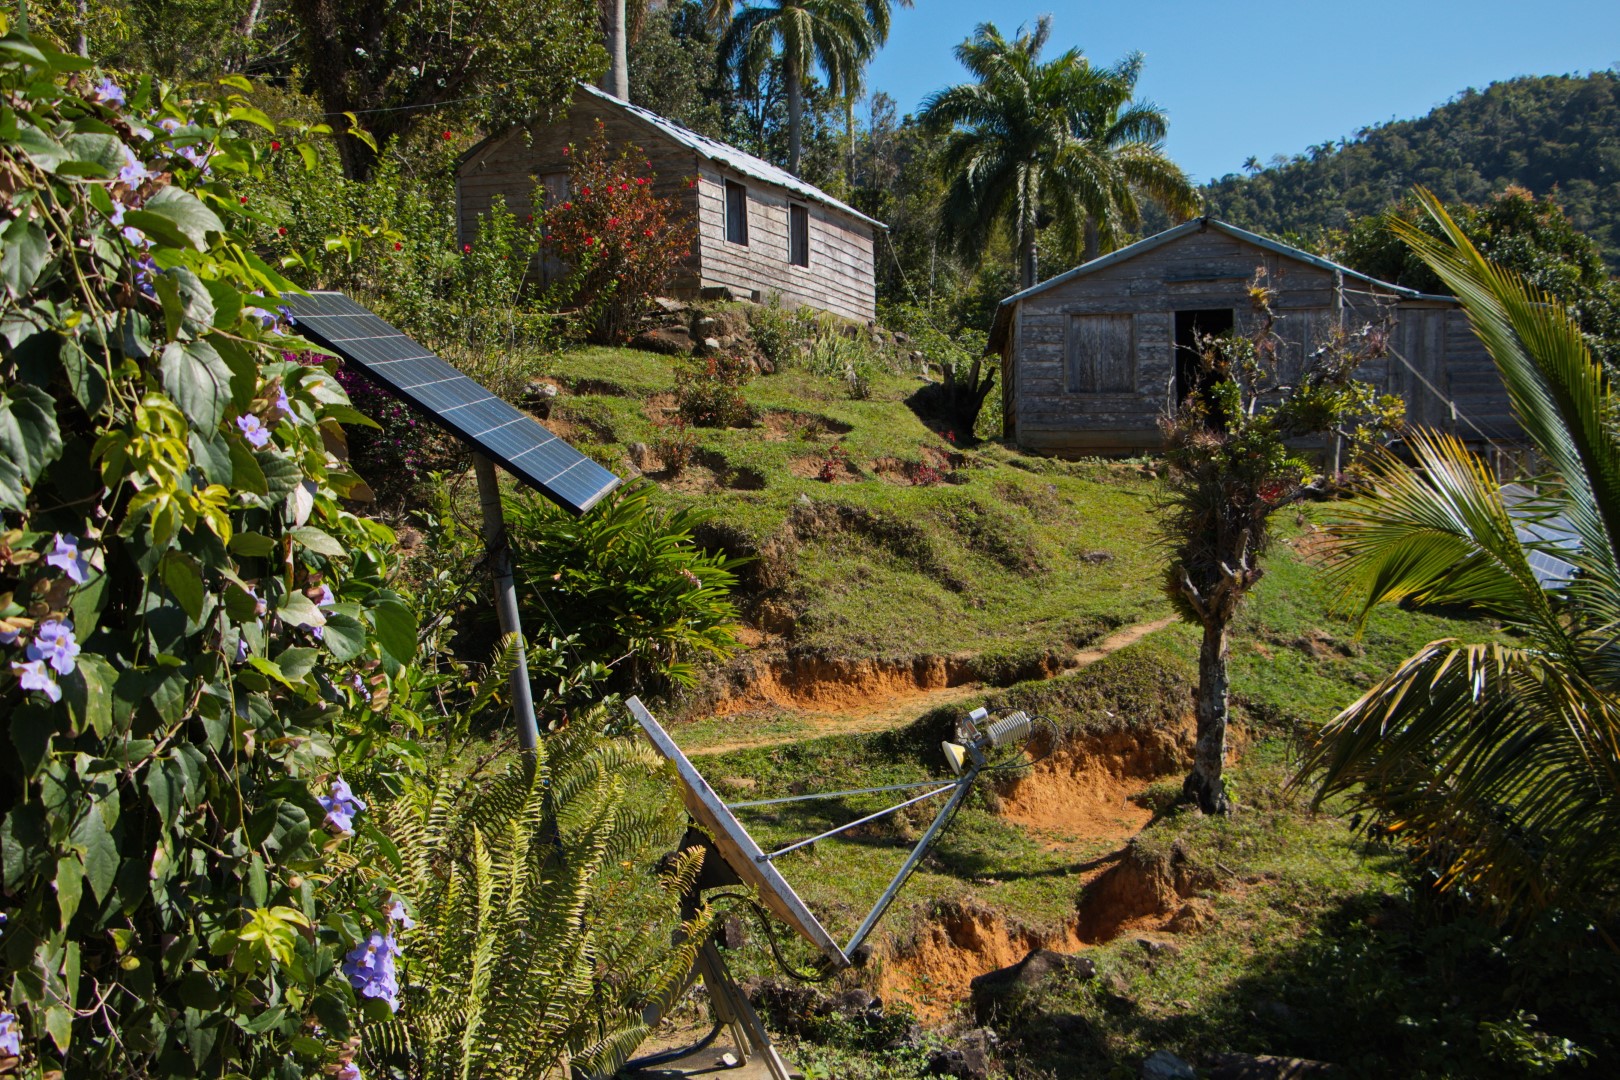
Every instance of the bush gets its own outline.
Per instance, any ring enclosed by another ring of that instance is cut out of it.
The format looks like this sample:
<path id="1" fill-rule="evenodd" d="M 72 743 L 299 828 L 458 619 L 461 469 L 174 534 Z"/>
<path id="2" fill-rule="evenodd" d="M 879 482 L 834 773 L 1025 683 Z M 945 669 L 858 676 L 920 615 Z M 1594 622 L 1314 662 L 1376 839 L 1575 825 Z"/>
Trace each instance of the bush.
<path id="1" fill-rule="evenodd" d="M 0 68 L 10 135 L 4 147 L 6 224 L 0 367 L 0 720 L 13 753 L 0 757 L 6 923 L 0 978 L 17 1018 L 22 1072 L 75 1076 L 224 1075 L 279 1077 L 318 1072 L 341 1053 L 357 1012 L 387 1007 L 359 997 L 340 965 L 374 925 L 378 898 L 332 877 L 348 835 L 374 830 L 333 764 L 352 730 L 375 730 L 417 649 L 416 617 L 391 585 L 393 533 L 342 508 L 364 485 L 341 462 L 342 424 L 361 422 L 329 366 L 300 362 L 268 295 L 292 287 L 254 249 L 271 224 L 235 184 L 262 171 L 273 151 L 251 126 L 294 144 L 298 129 L 277 129 L 239 93 L 193 101 L 145 81 L 132 92 L 83 72 L 87 62 L 9 35 Z"/>
<path id="2" fill-rule="evenodd" d="M 637 147 L 629 143 L 614 157 L 601 121 L 586 147 L 568 147 L 571 160 L 571 197 L 544 212 L 546 245 L 560 258 L 578 267 L 573 296 L 585 312 L 592 341 L 605 344 L 622 343 L 673 275 L 680 261 L 689 257 L 695 233 L 691 220 L 675 217 L 673 200 L 654 194 L 652 169 Z"/>
<path id="3" fill-rule="evenodd" d="M 531 605 L 523 613 L 526 626 L 555 628 L 558 634 L 577 635 L 580 654 L 616 669 L 618 685 L 630 689 L 658 688 L 663 683 L 693 684 L 696 674 L 692 660 L 705 654 L 724 658 L 739 646 L 735 635 L 737 614 L 729 595 L 740 560 L 696 550 L 691 537 L 697 520 L 685 510 L 671 513 L 654 509 L 645 490 L 618 495 L 578 519 L 530 497 L 509 506 L 512 545 L 521 579 L 530 584 L 521 597 Z"/>
<path id="4" fill-rule="evenodd" d="M 678 416 L 672 421 L 663 425 L 653 444 L 653 450 L 669 474 L 677 477 L 690 465 L 697 451 L 697 443 L 684 418 Z"/>
<path id="5" fill-rule="evenodd" d="M 765 304 L 750 307 L 748 315 L 752 337 L 761 355 L 777 370 L 782 370 L 799 361 L 817 335 L 818 325 L 814 312 L 804 306 L 791 310 L 783 308 L 780 295 L 772 293 Z"/>
<path id="6" fill-rule="evenodd" d="M 754 378 L 754 369 L 747 359 L 731 353 L 725 353 L 685 363 L 677 372 L 675 393 L 680 418 L 688 424 L 713 427 L 741 426 L 752 420 L 752 411 L 740 391 Z"/>

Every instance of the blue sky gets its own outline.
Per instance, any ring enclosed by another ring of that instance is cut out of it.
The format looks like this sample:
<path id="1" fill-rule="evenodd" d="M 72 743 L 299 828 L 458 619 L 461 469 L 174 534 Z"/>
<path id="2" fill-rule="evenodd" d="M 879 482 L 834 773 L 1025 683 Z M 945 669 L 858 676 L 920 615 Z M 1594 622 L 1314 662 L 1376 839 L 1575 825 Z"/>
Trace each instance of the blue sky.
<path id="1" fill-rule="evenodd" d="M 979 22 L 993 21 L 1009 38 L 1018 25 L 1052 13 L 1053 31 L 1046 57 L 1076 45 L 1095 62 L 1109 64 L 1132 50 L 1146 55 L 1138 94 L 1157 103 L 1170 114 L 1169 152 L 1198 182 L 1237 171 L 1250 154 L 1262 160 L 1351 134 L 1364 125 L 1420 115 L 1465 88 L 1520 75 L 1584 72 L 1620 64 L 1620 0 L 1409 0 L 1214 2 L 1207 0 L 1146 0 L 1055 4 L 1017 0 L 916 0 L 914 9 L 896 9 L 889 44 L 870 66 L 869 86 L 895 97 L 900 113 L 913 112 L 928 93 L 967 77 L 950 52 Z"/>

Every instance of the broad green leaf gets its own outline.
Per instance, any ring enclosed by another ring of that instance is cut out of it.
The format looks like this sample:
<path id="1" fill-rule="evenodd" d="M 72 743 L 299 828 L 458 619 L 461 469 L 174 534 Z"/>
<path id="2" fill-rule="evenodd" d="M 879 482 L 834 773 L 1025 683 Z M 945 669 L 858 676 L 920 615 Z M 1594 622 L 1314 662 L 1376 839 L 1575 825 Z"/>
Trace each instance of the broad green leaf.
<path id="1" fill-rule="evenodd" d="M 171 594 L 190 618 L 194 621 L 201 619 L 205 589 L 200 566 L 194 558 L 175 549 L 166 555 L 161 565 L 162 579 Z"/>
<path id="2" fill-rule="evenodd" d="M 323 626 L 325 622 L 325 613 L 311 600 L 301 592 L 294 591 L 287 594 L 278 602 L 275 614 L 290 626 L 309 628 Z"/>
<path id="3" fill-rule="evenodd" d="M 370 606 L 368 612 L 376 634 L 376 638 L 386 658 L 400 665 L 409 664 L 415 657 L 417 638 L 417 620 L 413 611 L 403 602 L 396 600 L 383 600 Z"/>
<path id="4" fill-rule="evenodd" d="M 177 187 L 168 186 L 161 189 L 149 199 L 141 210 L 127 212 L 125 221 L 167 244 L 203 250 L 207 248 L 209 235 L 225 232 L 224 224 L 217 215 L 193 195 Z"/>
<path id="5" fill-rule="evenodd" d="M 47 173 L 54 172 L 57 166 L 68 159 L 69 155 L 64 147 L 32 124 L 19 120 L 15 137 L 15 143 L 33 162 L 39 168 Z"/>
<path id="6" fill-rule="evenodd" d="M 254 451 L 254 456 L 265 476 L 267 497 L 276 500 L 281 500 L 303 482 L 303 472 L 296 461 L 287 455 L 271 449 Z"/>
<path id="7" fill-rule="evenodd" d="M 248 665 L 255 670 L 271 678 L 285 686 L 292 688 L 293 684 L 287 679 L 278 666 L 273 662 L 258 656 L 250 655 L 247 660 Z"/>
<path id="8" fill-rule="evenodd" d="M 304 647 L 293 647 L 285 650 L 277 656 L 275 661 L 285 677 L 294 682 L 302 681 L 313 669 L 319 657 L 318 649 Z"/>
<path id="9" fill-rule="evenodd" d="M 60 927 L 65 929 L 76 913 L 81 903 L 84 875 L 84 869 L 80 859 L 77 855 L 70 854 L 58 857 L 54 884 L 60 916 Z"/>
<path id="10" fill-rule="evenodd" d="M 114 135 L 97 133 L 74 133 L 63 139 L 63 145 L 72 160 L 59 167 L 59 171 L 65 172 L 77 165 L 89 166 L 89 171 L 73 170 L 82 175 L 108 177 L 116 175 L 125 163 L 125 148 L 123 142 Z"/>
<path id="11" fill-rule="evenodd" d="M 0 254 L 0 278 L 13 298 L 20 300 L 33 288 L 46 264 L 50 253 L 49 240 L 43 228 L 35 222 L 19 217 L 13 221 L 0 236 L 3 241 L 3 250 Z"/>
<path id="12" fill-rule="evenodd" d="M 268 488 L 263 470 L 251 449 L 243 439 L 233 439 L 229 441 L 233 475 L 233 486 L 239 491 L 262 496 L 268 494 Z"/>
<path id="13" fill-rule="evenodd" d="M 68 1050 L 71 1042 L 72 1010 L 62 1005 L 52 1005 L 45 1010 L 45 1027 L 58 1051 L 65 1054 Z"/>
<path id="14" fill-rule="evenodd" d="M 74 673 L 61 679 L 65 699 L 76 722 L 81 729 L 87 727 L 104 739 L 111 731 L 113 726 L 113 705 L 112 688 L 117 674 L 103 658 L 92 653 L 84 652 L 78 657 Z"/>
<path id="15" fill-rule="evenodd" d="M 321 529 L 311 526 L 299 526 L 288 531 L 297 543 L 317 554 L 331 558 L 344 558 L 348 552 L 337 540 Z"/>
<path id="16" fill-rule="evenodd" d="M 238 411 L 245 411 L 249 406 L 258 388 L 259 359 L 238 341 L 221 334 L 210 334 L 208 340 L 217 350 L 232 373 L 231 385 L 234 405 Z M 223 324 L 223 314 L 216 316 L 216 323 Z M 240 295 L 236 294 L 239 302 Z"/>
<path id="17" fill-rule="evenodd" d="M 97 805 L 92 807 L 75 828 L 72 835 L 72 843 L 83 851 L 85 878 L 99 901 L 105 901 L 111 890 L 119 868 L 119 858 L 116 845 L 104 819 L 101 807 Z"/>
<path id="18" fill-rule="evenodd" d="M 215 308 L 212 295 L 198 276 L 187 267 L 176 267 L 156 276 L 154 286 L 162 304 L 169 336 L 173 338 L 197 338 L 212 328 L 215 317 Z"/>
<path id="19" fill-rule="evenodd" d="M 364 653 L 367 643 L 367 627 L 352 615 L 334 612 L 328 614 L 323 631 L 322 643 L 332 654 L 335 659 L 342 661 L 352 660 Z"/>
<path id="20" fill-rule="evenodd" d="M 73 338 L 63 338 L 59 353 L 59 358 L 75 398 L 91 416 L 99 414 L 107 399 L 107 382 L 99 363 L 89 356 Z"/>
<path id="21" fill-rule="evenodd" d="M 57 424 L 54 402 L 48 393 L 31 385 L 15 383 L 0 392 L 0 508 L 23 510 L 26 499 L 26 488 L 33 484 L 45 466 L 60 457 L 64 445 Z"/>
<path id="22" fill-rule="evenodd" d="M 260 533 L 240 531 L 233 534 L 229 545 L 231 552 L 248 557 L 266 557 L 276 550 L 277 542 L 272 538 Z"/>
<path id="23" fill-rule="evenodd" d="M 224 416 L 231 399 L 231 372 L 212 345 L 205 341 L 193 341 L 185 343 L 173 342 L 165 346 L 161 356 L 160 367 L 164 387 L 175 402 L 194 424 L 210 429 L 217 427 Z"/>

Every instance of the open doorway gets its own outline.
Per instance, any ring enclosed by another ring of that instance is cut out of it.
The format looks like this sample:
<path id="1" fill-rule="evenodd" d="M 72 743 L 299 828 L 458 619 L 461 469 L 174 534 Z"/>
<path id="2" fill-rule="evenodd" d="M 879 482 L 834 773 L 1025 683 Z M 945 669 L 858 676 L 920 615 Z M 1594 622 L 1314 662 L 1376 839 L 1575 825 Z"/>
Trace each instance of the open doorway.
<path id="1" fill-rule="evenodd" d="M 1234 308 L 1212 308 L 1176 311 L 1174 315 L 1175 371 L 1175 399 L 1177 406 L 1196 390 L 1201 388 L 1210 381 L 1203 369 L 1198 343 L 1201 337 L 1229 334 L 1235 327 Z"/>

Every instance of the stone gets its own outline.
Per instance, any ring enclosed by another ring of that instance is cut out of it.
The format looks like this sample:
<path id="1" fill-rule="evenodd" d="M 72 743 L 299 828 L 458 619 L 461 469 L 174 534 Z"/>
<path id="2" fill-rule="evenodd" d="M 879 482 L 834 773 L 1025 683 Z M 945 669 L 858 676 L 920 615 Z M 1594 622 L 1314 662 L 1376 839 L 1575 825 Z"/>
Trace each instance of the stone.
<path id="1" fill-rule="evenodd" d="M 1171 958 L 1179 955 L 1180 949 L 1176 944 L 1145 937 L 1139 937 L 1135 943 L 1151 957 L 1156 958 L 1164 957 Z"/>
<path id="2" fill-rule="evenodd" d="M 1148 1056 L 1143 1062 L 1139 1074 L 1141 1080 L 1197 1080 L 1197 1075 L 1190 1064 L 1172 1053 L 1161 1049 Z"/>
<path id="3" fill-rule="evenodd" d="M 1325 1080 L 1343 1075 L 1343 1070 L 1332 1064 L 1313 1060 L 1266 1055 L 1254 1055 L 1239 1053 L 1223 1053 L 1209 1056 L 1207 1075 L 1210 1080 Z"/>
<path id="4" fill-rule="evenodd" d="M 1033 949 L 1019 963 L 975 977 L 970 984 L 974 1015 L 980 1023 L 989 1023 L 998 1015 L 1004 1015 L 1014 1011 L 1023 1000 L 1053 978 L 1066 978 L 1077 981 L 1089 980 L 1096 975 L 1096 965 L 1091 959 L 1044 949 Z"/>
<path id="5" fill-rule="evenodd" d="M 666 355 L 681 355 L 690 354 L 693 350 L 692 336 L 684 327 L 659 327 L 642 331 L 632 338 L 630 345 L 634 348 Z"/>
<path id="6" fill-rule="evenodd" d="M 689 305 L 676 299 L 665 297 L 654 297 L 652 302 L 659 310 L 668 315 L 676 315 L 684 313 L 689 310 Z"/>
<path id="7" fill-rule="evenodd" d="M 990 1073 L 989 1060 L 982 1050 L 974 1049 L 948 1049 L 935 1052 L 929 1059 L 927 1069 L 930 1075 L 949 1077 L 959 1080 L 988 1080 Z"/>
<path id="8" fill-rule="evenodd" d="M 739 917 L 733 914 L 726 917 L 721 923 L 716 935 L 716 940 L 721 947 L 728 949 L 738 949 L 746 946 L 748 939 L 747 924 Z"/>
<path id="9" fill-rule="evenodd" d="M 910 344 L 911 338 L 907 334 L 897 331 L 892 334 L 892 341 L 898 345 L 905 345 Z"/>
<path id="10" fill-rule="evenodd" d="M 714 353 L 720 351 L 721 347 L 719 339 L 712 337 L 707 337 L 702 340 L 702 348 L 705 353 Z"/>
<path id="11" fill-rule="evenodd" d="M 702 337 L 715 335 L 722 331 L 720 321 L 710 316 L 700 316 L 692 322 L 692 332 L 694 336 Z"/>

